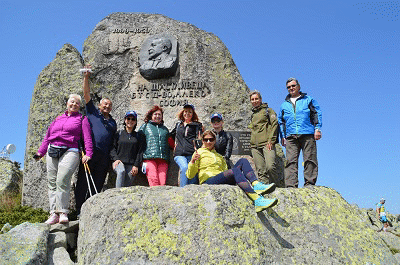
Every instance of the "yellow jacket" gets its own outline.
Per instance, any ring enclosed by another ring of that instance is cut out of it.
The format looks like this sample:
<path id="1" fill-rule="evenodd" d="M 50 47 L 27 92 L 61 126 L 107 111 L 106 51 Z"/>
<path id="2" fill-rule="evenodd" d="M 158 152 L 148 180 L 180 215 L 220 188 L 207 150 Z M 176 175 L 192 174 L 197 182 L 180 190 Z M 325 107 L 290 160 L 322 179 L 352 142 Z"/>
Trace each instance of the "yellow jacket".
<path id="1" fill-rule="evenodd" d="M 201 184 L 211 177 L 212 177 L 224 171 L 228 170 L 226 162 L 223 156 L 217 153 L 214 148 L 211 152 L 206 148 L 201 148 L 196 151 L 200 154 L 200 157 L 195 163 L 189 162 L 188 167 L 186 174 L 189 179 L 192 179 L 198 172 L 199 182 Z"/>

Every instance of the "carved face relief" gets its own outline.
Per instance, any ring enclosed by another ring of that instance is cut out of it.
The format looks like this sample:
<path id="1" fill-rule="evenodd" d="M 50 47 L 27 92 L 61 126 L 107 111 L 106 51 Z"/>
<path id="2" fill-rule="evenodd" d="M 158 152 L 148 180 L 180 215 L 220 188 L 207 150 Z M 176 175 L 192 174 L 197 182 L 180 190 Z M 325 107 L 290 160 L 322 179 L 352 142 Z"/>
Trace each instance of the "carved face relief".
<path id="1" fill-rule="evenodd" d="M 175 37 L 165 34 L 161 34 L 152 36 L 145 40 L 142 46 L 139 57 L 140 68 L 139 69 L 141 75 L 145 78 L 149 80 L 165 78 L 175 76 L 179 64 L 178 59 L 178 44 Z"/>

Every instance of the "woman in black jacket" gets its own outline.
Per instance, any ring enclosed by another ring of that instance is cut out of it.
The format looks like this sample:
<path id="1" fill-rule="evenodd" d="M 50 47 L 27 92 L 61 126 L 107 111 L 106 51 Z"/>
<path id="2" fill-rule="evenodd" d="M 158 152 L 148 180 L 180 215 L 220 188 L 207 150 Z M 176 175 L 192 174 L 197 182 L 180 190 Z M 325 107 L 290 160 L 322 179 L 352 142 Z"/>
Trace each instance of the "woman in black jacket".
<path id="1" fill-rule="evenodd" d="M 113 170 L 117 173 L 116 186 L 117 188 L 130 186 L 134 178 L 138 173 L 140 166 L 142 162 L 143 146 L 143 141 L 140 136 L 135 130 L 137 123 L 137 115 L 135 111 L 129 111 L 125 113 L 124 124 L 124 129 L 117 131 L 114 138 L 113 146 L 110 152 L 111 159 L 113 160 Z"/>
<path id="2" fill-rule="evenodd" d="M 198 184 L 198 177 L 189 180 L 186 175 L 188 164 L 191 160 L 193 154 L 196 148 L 201 146 L 201 144 L 196 145 L 196 139 L 200 139 L 203 129 L 202 124 L 198 121 L 198 117 L 195 111 L 194 106 L 190 104 L 186 104 L 183 108 L 178 115 L 178 119 L 180 120 L 172 131 L 171 135 L 175 140 L 174 156 L 174 160 L 178 165 L 180 169 L 180 174 L 179 183 L 181 188 L 189 184 Z"/>

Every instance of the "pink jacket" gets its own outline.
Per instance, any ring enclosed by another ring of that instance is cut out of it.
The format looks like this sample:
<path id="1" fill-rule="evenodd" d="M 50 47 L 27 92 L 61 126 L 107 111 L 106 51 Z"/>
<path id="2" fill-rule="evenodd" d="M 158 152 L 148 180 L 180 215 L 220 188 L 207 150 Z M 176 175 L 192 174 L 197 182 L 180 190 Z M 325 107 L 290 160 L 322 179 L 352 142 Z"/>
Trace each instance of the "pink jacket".
<path id="1" fill-rule="evenodd" d="M 66 111 L 65 113 L 59 116 L 52 122 L 40 147 L 37 153 L 41 156 L 44 156 L 46 154 L 49 143 L 58 146 L 66 146 L 72 148 L 78 148 L 78 143 L 83 135 L 84 142 L 87 156 L 92 157 L 93 153 L 93 146 L 91 132 L 91 128 L 87 117 L 82 118 L 81 114 L 77 112 L 73 113 L 69 116 L 68 116 Z"/>

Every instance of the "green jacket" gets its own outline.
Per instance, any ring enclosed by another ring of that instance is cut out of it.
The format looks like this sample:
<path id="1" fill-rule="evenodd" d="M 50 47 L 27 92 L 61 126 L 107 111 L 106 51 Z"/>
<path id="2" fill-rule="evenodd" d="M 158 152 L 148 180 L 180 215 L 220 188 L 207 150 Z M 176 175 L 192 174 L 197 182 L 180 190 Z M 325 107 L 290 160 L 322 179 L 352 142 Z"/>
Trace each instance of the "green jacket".
<path id="1" fill-rule="evenodd" d="M 144 134 L 146 140 L 144 145 L 143 160 L 150 159 L 154 159 L 159 158 L 164 160 L 169 161 L 170 155 L 170 149 L 168 143 L 169 132 L 167 128 L 162 124 L 157 124 L 150 121 L 140 126 L 139 132 Z"/>
<path id="2" fill-rule="evenodd" d="M 259 148 L 265 146 L 268 141 L 274 145 L 278 139 L 278 122 L 276 113 L 270 108 L 268 108 L 268 103 L 262 103 L 258 108 L 252 108 L 253 115 L 252 113 L 251 121 L 248 127 L 251 129 L 251 138 L 250 143 L 252 148 Z"/>

